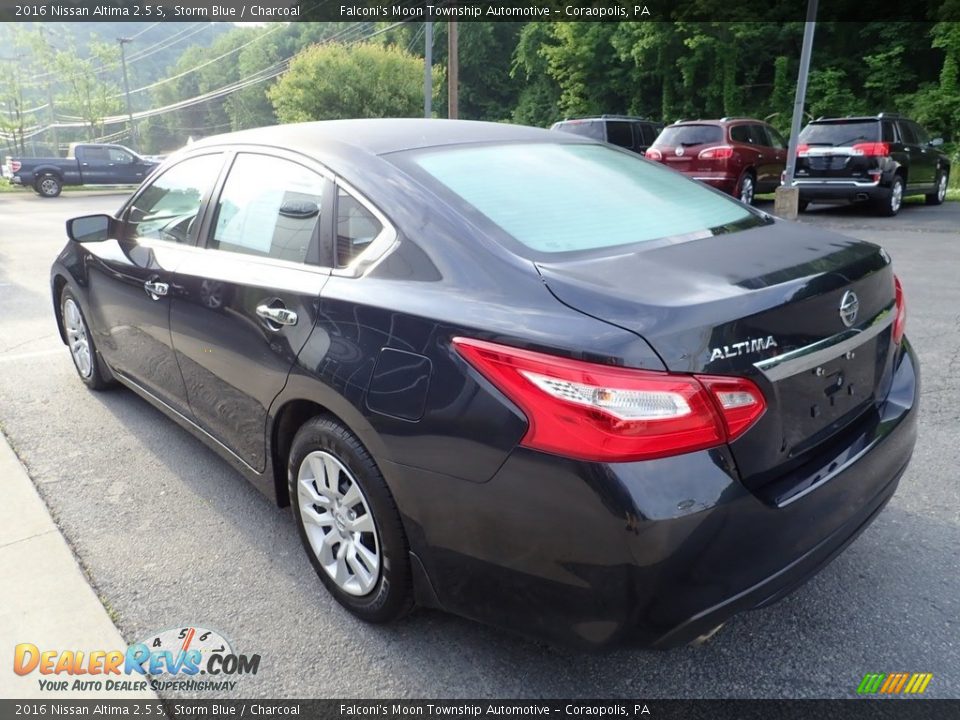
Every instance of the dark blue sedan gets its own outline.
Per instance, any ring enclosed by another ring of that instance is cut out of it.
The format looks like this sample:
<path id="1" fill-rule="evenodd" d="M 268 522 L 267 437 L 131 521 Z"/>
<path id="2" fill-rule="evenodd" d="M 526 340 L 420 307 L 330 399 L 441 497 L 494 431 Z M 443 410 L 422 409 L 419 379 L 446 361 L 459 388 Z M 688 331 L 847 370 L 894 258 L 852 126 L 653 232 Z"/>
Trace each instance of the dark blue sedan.
<path id="1" fill-rule="evenodd" d="M 918 400 L 918 364 L 904 333 L 905 299 L 887 254 L 876 245 L 781 221 L 629 152 L 585 137 L 501 124 L 432 120 L 369 120 L 286 125 L 206 139 L 163 163 L 116 214 L 74 218 L 51 278 L 56 319 L 82 381 L 95 390 L 122 383 L 203 440 L 278 504 L 291 506 L 306 551 L 324 585 L 344 607 L 369 622 L 389 622 L 418 605 L 436 607 L 552 642 L 590 648 L 625 641 L 667 647 L 709 635 L 735 612 L 772 603 L 804 582 L 856 537 L 889 501 L 914 449 Z"/>

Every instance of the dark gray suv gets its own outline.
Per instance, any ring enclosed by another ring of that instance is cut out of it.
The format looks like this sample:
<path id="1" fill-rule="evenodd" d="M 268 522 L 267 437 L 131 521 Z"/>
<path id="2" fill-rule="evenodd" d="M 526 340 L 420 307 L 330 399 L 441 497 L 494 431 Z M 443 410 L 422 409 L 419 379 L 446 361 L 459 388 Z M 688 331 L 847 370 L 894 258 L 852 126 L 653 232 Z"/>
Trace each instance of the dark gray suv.
<path id="1" fill-rule="evenodd" d="M 925 195 L 927 205 L 939 205 L 945 200 L 950 170 L 950 159 L 939 149 L 943 142 L 941 138 L 930 139 L 928 133 L 916 122 L 895 114 L 882 113 L 876 116 L 836 118 L 820 118 L 808 124 L 799 135 L 798 153 L 795 180 L 800 189 L 800 210 L 805 209 L 809 202 L 864 201 L 872 203 L 880 215 L 892 216 L 898 214 L 904 197 L 910 195 Z"/>
<path id="2" fill-rule="evenodd" d="M 623 147 L 643 155 L 655 140 L 664 127 L 663 123 L 637 117 L 607 114 L 596 117 L 572 118 L 557 122 L 550 128 L 587 137 Z"/>

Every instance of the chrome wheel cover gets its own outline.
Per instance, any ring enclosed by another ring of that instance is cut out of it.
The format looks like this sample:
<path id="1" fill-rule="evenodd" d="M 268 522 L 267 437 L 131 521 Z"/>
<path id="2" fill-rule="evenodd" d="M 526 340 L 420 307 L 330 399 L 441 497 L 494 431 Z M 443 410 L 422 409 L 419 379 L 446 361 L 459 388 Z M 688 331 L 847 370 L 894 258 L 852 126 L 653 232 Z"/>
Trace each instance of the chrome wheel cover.
<path id="1" fill-rule="evenodd" d="M 78 372 L 83 379 L 88 379 L 92 376 L 93 368 L 88 332 L 78 306 L 72 298 L 68 298 L 64 301 L 62 309 L 64 328 L 69 349 Z"/>
<path id="2" fill-rule="evenodd" d="M 308 454 L 301 464 L 297 476 L 297 504 L 309 544 L 323 569 L 339 588 L 353 596 L 367 595 L 373 590 L 379 578 L 381 566 L 381 551 L 378 534 L 370 507 L 356 480 L 343 463 L 330 453 L 323 451 L 315 451 Z"/>
<path id="3" fill-rule="evenodd" d="M 903 187 L 902 182 L 895 182 L 893 188 L 891 189 L 890 206 L 892 211 L 896 212 L 899 210 L 902 203 L 903 191 Z"/>
<path id="4" fill-rule="evenodd" d="M 744 177 L 742 182 L 740 200 L 744 203 L 750 205 L 752 202 L 754 195 L 754 184 L 751 176 L 748 175 Z"/>

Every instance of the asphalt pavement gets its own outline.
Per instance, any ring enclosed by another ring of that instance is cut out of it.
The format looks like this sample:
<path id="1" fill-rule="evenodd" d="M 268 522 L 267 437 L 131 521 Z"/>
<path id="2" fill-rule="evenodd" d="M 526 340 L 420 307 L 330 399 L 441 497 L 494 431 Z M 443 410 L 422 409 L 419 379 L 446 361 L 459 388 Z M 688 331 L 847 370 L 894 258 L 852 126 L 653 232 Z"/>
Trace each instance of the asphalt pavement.
<path id="1" fill-rule="evenodd" d="M 708 644 L 665 652 L 624 649 L 592 656 L 548 647 L 436 611 L 419 611 L 393 626 L 370 627 L 351 617 L 326 594 L 302 550 L 289 511 L 274 507 L 213 453 L 128 390 L 92 394 L 80 383 L 56 332 L 49 289 L 48 266 L 64 244 L 63 220 L 76 215 L 116 210 L 123 197 L 72 193 L 50 201 L 29 194 L 0 194 L 0 425 L 128 643 L 168 628 L 196 625 L 220 631 L 239 652 L 261 654 L 259 673 L 238 678 L 236 697 L 635 697 L 851 697 L 866 672 L 931 672 L 927 697 L 960 697 L 960 441 L 960 202 L 933 208 L 909 205 L 894 219 L 877 218 L 858 208 L 815 208 L 800 220 L 883 244 L 893 256 L 907 293 L 907 333 L 920 354 L 924 380 L 919 441 L 913 461 L 890 505 L 856 542 L 805 586 L 775 606 L 734 617 Z"/>

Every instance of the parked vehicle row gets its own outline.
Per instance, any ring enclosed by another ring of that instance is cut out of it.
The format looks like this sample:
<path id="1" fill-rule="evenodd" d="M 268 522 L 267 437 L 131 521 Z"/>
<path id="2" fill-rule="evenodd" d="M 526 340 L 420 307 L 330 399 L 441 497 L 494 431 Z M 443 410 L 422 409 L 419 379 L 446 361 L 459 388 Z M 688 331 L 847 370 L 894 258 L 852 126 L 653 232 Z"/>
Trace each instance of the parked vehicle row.
<path id="1" fill-rule="evenodd" d="M 918 123 L 895 114 L 883 113 L 873 117 L 821 118 L 808 124 L 800 133 L 794 183 L 799 187 L 801 212 L 812 202 L 869 202 L 881 215 L 897 215 L 906 195 L 924 195 L 927 204 L 941 204 L 946 196 L 951 166 L 949 158 L 939 149 L 944 140 L 930 137 Z M 770 193 L 780 184 L 786 167 L 788 144 L 785 138 L 768 123 L 749 118 L 681 121 L 661 129 L 645 147 L 636 141 L 643 134 L 644 140 L 658 125 L 652 121 L 620 116 L 606 116 L 558 122 L 552 128 L 591 137 L 627 148 L 751 204 L 758 193 Z"/>

